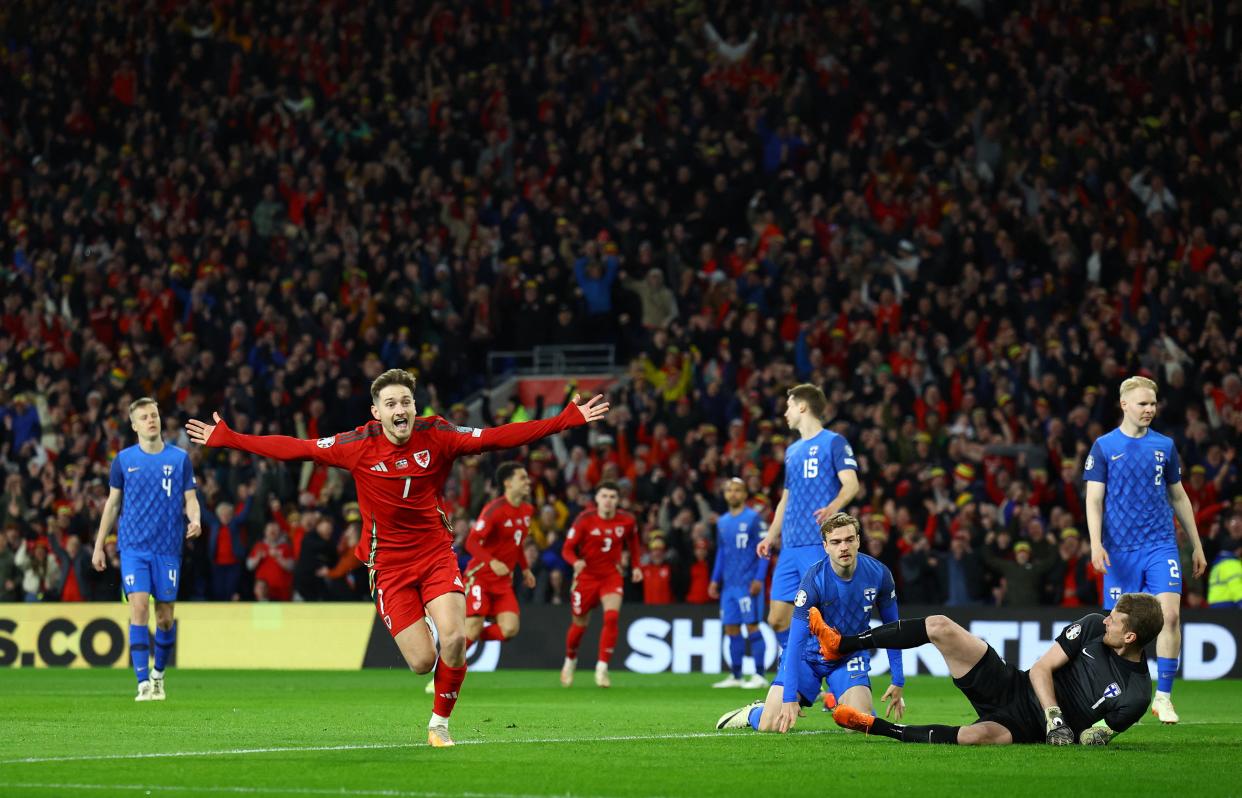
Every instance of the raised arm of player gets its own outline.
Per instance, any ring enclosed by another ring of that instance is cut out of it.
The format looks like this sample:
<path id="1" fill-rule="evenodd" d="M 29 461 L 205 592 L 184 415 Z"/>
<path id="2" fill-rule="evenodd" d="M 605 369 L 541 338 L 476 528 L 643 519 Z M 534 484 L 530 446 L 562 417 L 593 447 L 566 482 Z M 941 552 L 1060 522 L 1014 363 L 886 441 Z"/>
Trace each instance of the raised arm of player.
<path id="1" fill-rule="evenodd" d="M 448 440 L 454 455 L 474 454 L 486 451 L 501 450 L 522 446 L 567 429 L 595 422 L 605 417 L 609 410 L 609 404 L 603 395 L 597 395 L 584 403 L 579 403 L 580 395 L 574 394 L 561 413 L 550 419 L 506 424 L 495 427 L 472 430 L 470 435 L 458 435 Z"/>
<path id="2" fill-rule="evenodd" d="M 766 558 L 770 556 L 773 547 L 779 547 L 784 516 L 788 498 L 788 490 L 785 489 L 775 509 L 772 522 L 768 529 L 767 533 L 757 546 L 756 551 L 759 557 Z"/>
<path id="3" fill-rule="evenodd" d="M 360 449 L 356 447 L 336 447 L 337 436 L 309 440 L 277 435 L 251 435 L 238 433 L 230 429 L 218 413 L 213 413 L 213 425 L 194 419 L 187 421 L 186 430 L 190 440 L 203 446 L 232 448 L 279 460 L 312 460 L 316 462 L 348 469 L 355 465 Z"/>

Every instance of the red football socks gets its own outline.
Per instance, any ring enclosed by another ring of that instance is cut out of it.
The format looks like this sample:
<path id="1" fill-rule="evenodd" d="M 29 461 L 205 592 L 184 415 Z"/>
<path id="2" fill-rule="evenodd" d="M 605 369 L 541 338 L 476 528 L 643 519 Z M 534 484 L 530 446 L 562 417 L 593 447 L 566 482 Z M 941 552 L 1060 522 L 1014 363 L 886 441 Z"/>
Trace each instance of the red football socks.
<path id="1" fill-rule="evenodd" d="M 467 669 L 465 665 L 456 668 L 447 666 L 442 658 L 436 665 L 434 674 L 435 696 L 433 712 L 437 715 L 444 717 L 450 716 L 457 701 L 460 688 L 466 676 Z"/>
<path id="2" fill-rule="evenodd" d="M 619 634 L 619 610 L 606 610 L 604 614 L 603 629 L 601 633 L 599 651 L 599 661 L 608 663 L 613 653 Z"/>
<path id="3" fill-rule="evenodd" d="M 581 626 L 571 623 L 567 634 L 566 645 L 566 657 L 570 659 L 576 659 L 580 642 L 586 631 L 587 626 Z"/>

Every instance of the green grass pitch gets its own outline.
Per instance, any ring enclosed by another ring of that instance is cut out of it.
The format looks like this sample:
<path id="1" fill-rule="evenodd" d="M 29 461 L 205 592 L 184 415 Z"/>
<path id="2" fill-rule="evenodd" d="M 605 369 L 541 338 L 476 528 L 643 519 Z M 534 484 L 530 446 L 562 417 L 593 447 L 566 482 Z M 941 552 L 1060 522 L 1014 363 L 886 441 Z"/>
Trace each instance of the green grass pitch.
<path id="1" fill-rule="evenodd" d="M 0 796 L 327 796 L 664 796 L 753 796 L 984 795 L 995 797 L 1115 794 L 1219 796 L 1242 794 L 1239 765 L 1242 760 L 1242 680 L 1178 684 L 1175 695 L 1183 724 L 1163 728 L 1150 716 L 1105 749 L 1016 746 L 996 750 L 910 745 L 841 732 L 815 707 L 789 736 L 712 731 L 717 716 L 751 698 L 750 691 L 709 689 L 713 677 L 613 674 L 612 690 L 594 688 L 590 670 L 583 668 L 573 689 L 560 689 L 555 672 L 480 673 L 469 676 L 451 725 L 459 746 L 441 751 L 424 745 L 431 699 L 423 693 L 425 678 L 398 671 L 338 672 L 170 671 L 166 703 L 134 704 L 132 676 L 121 671 L 11 670 L 0 675 Z M 946 679 L 918 677 L 907 686 L 910 722 L 966 722 L 970 707 Z"/>

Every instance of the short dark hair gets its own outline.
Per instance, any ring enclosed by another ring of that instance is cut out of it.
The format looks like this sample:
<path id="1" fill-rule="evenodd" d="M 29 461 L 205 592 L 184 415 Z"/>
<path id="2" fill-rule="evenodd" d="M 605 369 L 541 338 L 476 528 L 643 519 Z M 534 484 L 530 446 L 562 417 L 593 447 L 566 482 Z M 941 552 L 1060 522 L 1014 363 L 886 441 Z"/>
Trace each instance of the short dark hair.
<path id="1" fill-rule="evenodd" d="M 848 526 L 852 526 L 856 535 L 861 539 L 861 525 L 858 519 L 850 514 L 845 512 L 837 512 L 826 519 L 820 526 L 821 540 L 826 541 L 828 536 L 836 529 Z"/>
<path id="2" fill-rule="evenodd" d="M 495 475 L 496 485 L 503 490 L 506 482 L 516 473 L 524 469 L 523 465 L 517 462 L 512 461 L 508 461 L 501 464 L 497 469 Z"/>
<path id="3" fill-rule="evenodd" d="M 378 405 L 380 392 L 387 387 L 395 385 L 406 386 L 410 391 L 412 395 L 415 391 L 416 381 L 415 377 L 407 370 L 394 368 L 384 372 L 372 382 L 370 392 L 373 404 Z"/>
<path id="4" fill-rule="evenodd" d="M 809 411 L 817 418 L 822 418 L 827 407 L 827 399 L 822 389 L 817 386 L 807 383 L 792 387 L 787 394 L 788 401 L 798 401 L 806 403 Z"/>
<path id="5" fill-rule="evenodd" d="M 1127 616 L 1126 627 L 1137 635 L 1138 646 L 1143 647 L 1156 638 L 1164 626 L 1163 611 L 1157 598 L 1149 594 L 1139 593 L 1126 593 L 1119 598 L 1115 605 L 1114 610 Z"/>
<path id="6" fill-rule="evenodd" d="M 609 480 L 599 482 L 595 489 L 596 494 L 601 490 L 611 490 L 617 492 L 620 496 L 620 490 L 619 486 L 616 482 Z"/>

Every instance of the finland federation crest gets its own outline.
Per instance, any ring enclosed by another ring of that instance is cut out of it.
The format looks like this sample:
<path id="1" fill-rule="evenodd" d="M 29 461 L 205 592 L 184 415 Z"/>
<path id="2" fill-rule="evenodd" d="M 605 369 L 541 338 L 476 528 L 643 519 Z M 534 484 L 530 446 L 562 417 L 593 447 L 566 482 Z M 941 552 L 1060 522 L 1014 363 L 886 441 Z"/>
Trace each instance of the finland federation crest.
<path id="1" fill-rule="evenodd" d="M 864 599 L 866 603 L 870 604 L 874 603 L 874 601 L 877 595 L 877 590 L 874 588 L 866 588 L 863 593 Z"/>
<path id="2" fill-rule="evenodd" d="M 1106 687 L 1103 693 L 1103 698 L 1108 699 L 1115 698 L 1120 695 L 1121 691 L 1120 686 L 1115 681 Z"/>
<path id="3" fill-rule="evenodd" d="M 162 467 L 163 473 L 165 477 L 171 477 L 173 473 L 174 467 L 171 465 L 163 465 Z"/>

